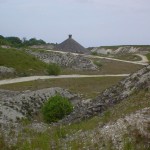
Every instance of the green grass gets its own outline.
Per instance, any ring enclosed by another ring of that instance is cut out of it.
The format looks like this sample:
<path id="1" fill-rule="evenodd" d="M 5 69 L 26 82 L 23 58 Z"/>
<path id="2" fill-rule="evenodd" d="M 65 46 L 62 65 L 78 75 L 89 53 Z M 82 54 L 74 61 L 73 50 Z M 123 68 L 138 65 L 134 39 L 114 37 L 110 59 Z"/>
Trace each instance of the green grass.
<path id="1" fill-rule="evenodd" d="M 140 65 L 134 64 L 122 62 L 110 60 L 96 58 L 92 59 L 94 58 L 90 59 L 98 66 L 99 70 L 91 71 L 93 70 L 78 70 L 66 69 L 62 69 L 61 74 L 80 74 L 95 75 L 112 74 L 128 74 L 133 73 L 142 68 L 144 66 Z"/>
<path id="2" fill-rule="evenodd" d="M 91 59 L 95 62 L 98 62 L 102 65 L 101 66 L 99 70 L 99 74 L 128 74 L 133 73 L 142 68 L 143 66 L 135 64 L 128 63 L 116 61 L 105 59 L 93 58 L 95 59 Z"/>
<path id="3" fill-rule="evenodd" d="M 1 89 L 16 90 L 22 91 L 27 90 L 36 90 L 45 88 L 56 87 L 61 87 L 69 90 L 76 93 L 83 94 L 84 97 L 88 98 L 92 98 L 96 96 L 104 90 L 109 87 L 115 84 L 120 81 L 124 77 L 102 77 L 98 78 L 83 78 L 65 79 L 55 79 L 43 80 L 39 80 L 27 82 L 4 85 L 1 85 L 0 87 Z"/>
<path id="4" fill-rule="evenodd" d="M 109 122 L 111 121 L 115 121 L 120 118 L 130 114 L 131 113 L 132 113 L 138 110 L 142 109 L 146 107 L 150 107 L 150 103 L 149 99 L 150 95 L 149 91 L 141 90 L 143 91 L 137 92 L 136 92 L 131 96 L 127 99 L 118 104 L 113 107 L 109 109 L 105 112 L 103 118 L 102 116 L 103 120 L 104 118 L 103 123 L 107 123 L 109 120 Z"/>
<path id="5" fill-rule="evenodd" d="M 4 138 L 0 133 L 0 146 L 1 150 L 4 150 L 8 149 L 8 145 L 5 144 Z"/>
<path id="6" fill-rule="evenodd" d="M 94 64 L 99 68 L 101 68 L 102 67 L 102 63 L 99 61 L 93 61 Z"/>
<path id="7" fill-rule="evenodd" d="M 123 60 L 132 61 L 141 61 L 142 60 L 141 57 L 137 56 L 138 55 L 129 54 L 125 54 L 123 55 L 119 55 L 118 57 L 118 55 L 113 58 L 115 58 Z"/>
<path id="8" fill-rule="evenodd" d="M 149 63 L 150 61 L 150 53 L 149 53 L 147 54 L 146 55 L 147 59 L 148 57 Z"/>
<path id="9" fill-rule="evenodd" d="M 141 61 L 142 60 L 141 57 L 138 56 L 133 54 L 124 54 L 116 55 L 102 54 L 98 54 L 97 52 L 93 52 L 92 55 L 104 57 L 114 58 L 122 60 L 133 61 Z"/>
<path id="10" fill-rule="evenodd" d="M 64 75 L 76 74 L 85 75 L 98 75 L 102 74 L 100 70 L 76 70 L 67 68 L 63 68 L 61 71 L 61 74 Z"/>
<path id="11" fill-rule="evenodd" d="M 4 49 L 0 48 L 0 66 L 12 67 L 16 70 L 18 75 L 20 76 L 33 75 L 41 75 L 46 73 L 47 65 L 47 64 L 39 60 L 33 56 L 29 55 L 30 54 L 24 53 L 26 52 L 22 50 L 10 49 Z"/>

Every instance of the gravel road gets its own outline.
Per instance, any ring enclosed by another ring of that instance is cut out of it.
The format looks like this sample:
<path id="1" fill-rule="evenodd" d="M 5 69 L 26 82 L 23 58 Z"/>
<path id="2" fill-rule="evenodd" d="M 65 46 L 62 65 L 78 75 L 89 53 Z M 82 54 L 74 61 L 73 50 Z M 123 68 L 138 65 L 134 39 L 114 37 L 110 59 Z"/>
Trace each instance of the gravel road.
<path id="1" fill-rule="evenodd" d="M 51 76 L 38 76 L 22 77 L 12 79 L 0 80 L 0 85 L 10 84 L 14 83 L 23 82 L 32 81 L 42 79 L 40 80 L 47 79 L 56 79 L 71 78 L 80 78 L 93 77 L 91 78 L 96 77 L 125 77 L 130 75 L 128 74 L 118 74 L 114 75 L 67 75 Z"/>

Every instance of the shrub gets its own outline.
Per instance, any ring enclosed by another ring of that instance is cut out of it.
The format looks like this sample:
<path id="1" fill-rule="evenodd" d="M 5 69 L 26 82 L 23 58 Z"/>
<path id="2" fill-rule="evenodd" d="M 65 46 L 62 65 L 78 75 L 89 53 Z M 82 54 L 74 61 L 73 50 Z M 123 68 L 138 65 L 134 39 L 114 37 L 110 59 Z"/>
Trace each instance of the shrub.
<path id="1" fill-rule="evenodd" d="M 43 105 L 42 110 L 43 117 L 46 122 L 50 123 L 52 122 L 56 122 L 61 119 L 65 116 L 69 114 L 73 111 L 73 106 L 69 100 L 68 99 L 61 96 L 57 94 L 57 95 L 54 96 L 48 99 L 48 101 Z"/>
<path id="2" fill-rule="evenodd" d="M 98 55 L 98 53 L 94 51 L 93 53 L 92 51 L 92 55 Z"/>
<path id="3" fill-rule="evenodd" d="M 97 67 L 101 68 L 99 67 L 102 67 L 102 63 L 99 61 L 94 61 L 94 63 Z"/>
<path id="4" fill-rule="evenodd" d="M 56 64 L 53 63 L 48 65 L 48 70 L 47 70 L 49 75 L 59 75 L 61 71 L 60 66 L 59 66 Z"/>

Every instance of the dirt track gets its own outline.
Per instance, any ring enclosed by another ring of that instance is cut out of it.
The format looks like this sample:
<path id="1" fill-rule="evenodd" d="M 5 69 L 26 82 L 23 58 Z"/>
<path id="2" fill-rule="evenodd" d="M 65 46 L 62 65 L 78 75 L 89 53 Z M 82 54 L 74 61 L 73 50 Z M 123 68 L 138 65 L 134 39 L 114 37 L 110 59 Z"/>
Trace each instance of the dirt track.
<path id="1" fill-rule="evenodd" d="M 94 77 L 122 77 L 126 76 L 125 77 L 129 75 L 130 74 L 118 74 L 116 75 L 67 75 L 51 76 L 36 76 L 24 77 L 16 78 L 12 79 L 0 80 L 0 85 L 10 84 L 15 83 L 24 82 L 37 80 L 42 79 L 40 80 L 45 79 L 55 79 L 70 78 L 79 78 Z"/>
<path id="2" fill-rule="evenodd" d="M 144 58 L 143 55 L 138 54 L 136 54 L 142 58 L 142 61 L 129 61 L 118 59 L 107 57 L 96 56 L 92 55 L 81 54 L 75 53 L 71 53 L 74 55 L 81 55 L 88 58 L 96 58 L 105 59 L 112 60 L 116 61 L 129 63 L 142 65 L 146 66 L 144 65 L 148 65 L 147 61 L 148 62 L 146 59 L 146 55 Z M 65 53 L 69 53 L 67 52 L 57 51 L 51 50 L 44 50 L 50 52 Z"/>

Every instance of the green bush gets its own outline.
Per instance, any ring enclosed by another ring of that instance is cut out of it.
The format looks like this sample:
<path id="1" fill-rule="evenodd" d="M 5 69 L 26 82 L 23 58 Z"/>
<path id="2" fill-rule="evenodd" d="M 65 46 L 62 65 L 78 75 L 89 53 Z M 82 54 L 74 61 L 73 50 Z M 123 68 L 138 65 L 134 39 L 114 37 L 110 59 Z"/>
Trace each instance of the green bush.
<path id="1" fill-rule="evenodd" d="M 54 122 L 56 122 L 61 119 L 65 116 L 69 114 L 73 111 L 73 106 L 70 101 L 66 98 L 63 97 L 59 95 L 56 95 L 48 99 L 48 101 L 43 105 L 42 110 L 43 117 L 45 121 L 49 123 Z"/>
<path id="2" fill-rule="evenodd" d="M 102 63 L 99 61 L 94 61 L 93 63 L 100 68 L 101 66 L 102 68 Z"/>
<path id="3" fill-rule="evenodd" d="M 49 75 L 59 75 L 61 71 L 60 66 L 59 66 L 56 64 L 53 63 L 48 65 L 48 70 L 47 70 Z"/>
<path id="4" fill-rule="evenodd" d="M 96 52 L 92 52 L 92 55 L 98 55 L 98 53 Z"/>

